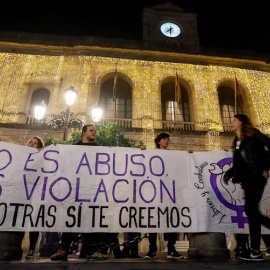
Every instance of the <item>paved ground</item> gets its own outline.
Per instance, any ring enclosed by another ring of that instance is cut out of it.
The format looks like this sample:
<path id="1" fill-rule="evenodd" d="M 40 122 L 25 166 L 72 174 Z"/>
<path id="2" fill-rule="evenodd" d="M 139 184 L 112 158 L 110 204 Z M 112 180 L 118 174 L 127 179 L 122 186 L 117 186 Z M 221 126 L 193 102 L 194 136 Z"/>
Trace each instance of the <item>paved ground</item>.
<path id="1" fill-rule="evenodd" d="M 244 270 L 255 269 L 270 269 L 270 257 L 265 257 L 265 262 L 243 262 L 238 260 L 233 257 L 227 260 L 207 259 L 195 259 L 184 257 L 184 259 L 176 260 L 170 260 L 166 258 L 166 253 L 163 252 L 158 254 L 157 258 L 153 260 L 139 259 L 114 259 L 113 255 L 109 255 L 108 260 L 100 261 L 92 261 L 88 262 L 84 259 L 79 259 L 75 256 L 71 256 L 67 262 L 53 262 L 48 258 L 37 258 L 30 261 L 26 260 L 16 261 L 0 262 L 0 269 L 11 270 L 70 270 L 111 270 L 157 270 L 161 269 L 168 270 L 178 269 L 185 270 L 189 269 L 192 270 L 219 270 L 224 269 L 233 270 L 246 269 Z"/>

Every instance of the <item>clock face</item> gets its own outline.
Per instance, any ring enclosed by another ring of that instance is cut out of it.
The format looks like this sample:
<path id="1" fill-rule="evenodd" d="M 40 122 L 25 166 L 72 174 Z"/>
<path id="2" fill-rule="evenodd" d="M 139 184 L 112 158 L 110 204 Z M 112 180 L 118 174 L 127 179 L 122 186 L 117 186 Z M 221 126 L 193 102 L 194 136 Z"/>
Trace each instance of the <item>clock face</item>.
<path id="1" fill-rule="evenodd" d="M 166 22 L 161 25 L 160 29 L 162 33 L 163 34 L 168 37 L 176 37 L 180 35 L 181 31 L 180 27 L 176 24 L 171 22 Z"/>

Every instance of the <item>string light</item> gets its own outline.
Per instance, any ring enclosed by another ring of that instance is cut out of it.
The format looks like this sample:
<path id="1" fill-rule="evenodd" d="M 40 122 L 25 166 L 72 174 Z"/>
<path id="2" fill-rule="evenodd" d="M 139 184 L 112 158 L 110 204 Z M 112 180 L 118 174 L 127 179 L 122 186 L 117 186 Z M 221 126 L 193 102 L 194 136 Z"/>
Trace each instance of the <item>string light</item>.
<path id="1" fill-rule="evenodd" d="M 232 81 L 236 75 L 246 102 L 246 106 L 255 123 L 263 132 L 270 134 L 270 96 L 269 92 L 270 76 L 268 72 L 221 66 L 163 62 L 128 59 L 118 59 L 118 71 L 130 81 L 132 89 L 133 127 L 144 128 L 144 136 L 146 141 L 152 147 L 151 141 L 154 135 L 154 129 L 162 129 L 161 92 L 161 86 L 164 79 L 174 76 L 176 69 L 181 80 L 185 82 L 188 88 L 192 117 L 191 121 L 196 124 L 196 130 L 206 130 L 210 129 L 219 132 L 223 131 L 217 90 L 221 82 Z M 95 104 L 99 97 L 99 90 L 107 74 L 114 71 L 116 59 L 108 57 L 75 55 L 68 56 L 30 55 L 24 54 L 0 53 L 0 121 L 4 123 L 11 123 L 16 122 L 17 114 L 21 112 L 25 106 L 30 84 L 53 85 L 48 110 L 48 115 L 61 113 L 65 107 L 64 92 L 68 86 L 73 85 L 78 91 L 78 98 L 73 107 L 73 111 L 77 113 L 86 112 L 88 108 Z M 217 135 L 211 135 L 208 140 L 219 140 Z"/>
<path id="2" fill-rule="evenodd" d="M 211 130 L 209 130 L 208 133 L 209 143 L 209 147 L 211 151 L 216 151 L 221 150 L 220 140 L 219 137 L 219 132 Z"/>

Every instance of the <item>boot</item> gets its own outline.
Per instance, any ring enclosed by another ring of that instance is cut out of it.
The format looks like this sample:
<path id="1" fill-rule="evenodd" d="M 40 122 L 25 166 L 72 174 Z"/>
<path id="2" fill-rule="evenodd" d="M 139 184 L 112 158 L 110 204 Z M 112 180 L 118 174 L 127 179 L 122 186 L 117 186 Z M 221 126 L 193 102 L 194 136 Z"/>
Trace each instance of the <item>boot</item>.
<path id="1" fill-rule="evenodd" d="M 125 258 L 129 258 L 130 256 L 130 246 L 128 245 L 124 245 L 124 248 L 122 249 L 122 253 L 124 257 Z"/>
<path id="2" fill-rule="evenodd" d="M 130 258 L 141 258 L 141 256 L 139 256 L 138 251 L 138 244 L 139 243 L 136 242 L 132 243 L 130 247 L 130 251 L 131 253 Z"/>
<path id="3" fill-rule="evenodd" d="M 120 249 L 118 245 L 116 246 L 112 246 L 112 250 L 115 258 L 116 259 L 126 258 L 128 256 L 124 254 L 123 250 Z"/>

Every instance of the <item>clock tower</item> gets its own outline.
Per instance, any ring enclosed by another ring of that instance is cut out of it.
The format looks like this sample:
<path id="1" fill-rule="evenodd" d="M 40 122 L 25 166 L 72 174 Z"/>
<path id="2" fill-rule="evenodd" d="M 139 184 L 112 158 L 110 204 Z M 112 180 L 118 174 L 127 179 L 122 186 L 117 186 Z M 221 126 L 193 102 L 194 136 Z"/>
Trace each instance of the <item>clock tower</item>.
<path id="1" fill-rule="evenodd" d="M 166 3 L 143 9 L 143 39 L 156 45 L 162 48 L 193 53 L 198 53 L 200 48 L 197 25 L 197 15 L 193 13 L 185 13 L 181 8 L 170 2 L 166 2 Z"/>

